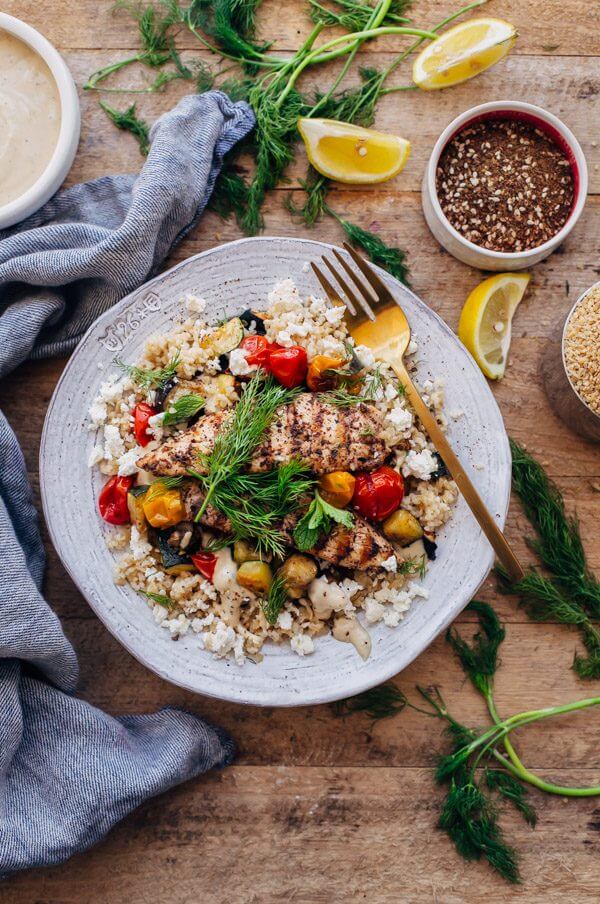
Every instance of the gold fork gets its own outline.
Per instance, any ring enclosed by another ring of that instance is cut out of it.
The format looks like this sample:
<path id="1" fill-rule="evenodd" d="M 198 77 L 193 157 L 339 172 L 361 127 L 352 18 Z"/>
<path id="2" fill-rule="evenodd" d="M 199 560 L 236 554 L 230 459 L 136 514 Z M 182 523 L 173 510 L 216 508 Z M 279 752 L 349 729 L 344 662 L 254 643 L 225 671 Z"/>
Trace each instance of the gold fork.
<path id="1" fill-rule="evenodd" d="M 322 260 L 341 288 L 342 292 L 335 288 L 321 269 L 313 261 L 311 266 L 331 302 L 344 304 L 346 311 L 345 317 L 350 333 L 356 342 L 369 348 L 377 358 L 389 364 L 404 387 L 409 402 L 437 450 L 498 557 L 513 581 L 519 581 L 525 574 L 515 554 L 476 490 L 433 415 L 420 396 L 407 371 L 403 359 L 411 338 L 410 326 L 400 304 L 370 265 L 345 242 L 345 249 L 364 278 L 363 280 L 338 251 L 332 248 L 332 255 L 356 288 L 352 288 L 348 280 L 325 255 Z"/>

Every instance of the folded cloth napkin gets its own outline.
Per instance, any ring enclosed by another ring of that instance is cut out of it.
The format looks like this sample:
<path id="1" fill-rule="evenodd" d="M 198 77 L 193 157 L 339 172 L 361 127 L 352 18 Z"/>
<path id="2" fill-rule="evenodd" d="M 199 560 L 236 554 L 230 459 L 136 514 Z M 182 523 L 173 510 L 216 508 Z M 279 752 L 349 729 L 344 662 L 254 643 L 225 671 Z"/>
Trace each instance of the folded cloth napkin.
<path id="1" fill-rule="evenodd" d="M 22 453 L 7 421 L 0 412 L 0 717 L 0 877 L 28 867 L 57 863 L 97 842 L 114 824 L 144 800 L 213 767 L 228 765 L 235 752 L 228 735 L 186 712 L 168 708 L 156 714 L 113 718 L 73 696 L 78 676 L 77 657 L 41 593 L 44 553 Z M 0 232 L 0 376 L 26 359 L 68 353 L 98 315 L 154 273 L 173 246 L 195 225 L 208 200 L 225 153 L 254 126 L 253 112 L 245 103 L 234 104 L 221 92 L 185 97 L 175 109 L 158 120 L 151 131 L 151 152 L 140 175 L 107 177 L 63 191 L 23 224 Z"/>

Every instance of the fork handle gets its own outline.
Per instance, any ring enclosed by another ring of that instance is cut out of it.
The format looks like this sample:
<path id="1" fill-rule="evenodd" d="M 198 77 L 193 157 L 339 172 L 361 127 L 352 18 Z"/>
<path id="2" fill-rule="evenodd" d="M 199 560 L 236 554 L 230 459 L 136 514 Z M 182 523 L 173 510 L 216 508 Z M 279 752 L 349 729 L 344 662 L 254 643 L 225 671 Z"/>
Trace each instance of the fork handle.
<path id="1" fill-rule="evenodd" d="M 521 580 L 524 576 L 524 570 L 504 535 L 497 525 L 451 447 L 444 433 L 417 390 L 404 367 L 392 364 L 393 369 L 404 386 L 410 403 L 444 462 L 448 470 L 493 548 L 498 558 L 514 582 Z"/>

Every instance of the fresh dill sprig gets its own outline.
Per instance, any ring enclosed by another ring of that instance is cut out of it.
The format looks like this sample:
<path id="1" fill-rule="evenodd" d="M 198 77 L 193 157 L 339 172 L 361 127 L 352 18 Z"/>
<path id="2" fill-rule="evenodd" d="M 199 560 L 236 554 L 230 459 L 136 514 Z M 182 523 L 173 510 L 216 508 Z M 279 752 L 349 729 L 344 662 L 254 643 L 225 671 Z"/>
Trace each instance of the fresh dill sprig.
<path id="1" fill-rule="evenodd" d="M 148 391 L 152 389 L 162 389 L 176 374 L 180 361 L 180 354 L 178 351 L 171 359 L 165 367 L 152 369 L 141 368 L 139 366 L 126 364 L 119 358 L 114 358 L 114 363 L 122 370 L 143 390 Z"/>
<path id="2" fill-rule="evenodd" d="M 273 626 L 276 624 L 278 617 L 284 606 L 288 597 L 284 579 L 280 576 L 276 576 L 273 581 L 266 597 L 261 603 L 261 607 L 266 618 L 269 624 Z"/>
<path id="3" fill-rule="evenodd" d="M 166 409 L 162 422 L 162 426 L 168 426 L 189 420 L 193 417 L 202 409 L 205 404 L 205 400 L 199 394 L 191 393 L 180 397 L 171 405 Z"/>
<path id="4" fill-rule="evenodd" d="M 568 517 L 565 511 L 564 501 L 557 487 L 548 477 L 543 468 L 522 446 L 511 439 L 513 485 L 520 498 L 528 518 L 536 530 L 537 537 L 529 542 L 543 564 L 554 578 L 546 577 L 533 568 L 529 569 L 521 581 L 513 582 L 501 566 L 496 567 L 501 591 L 518 595 L 525 609 L 532 619 L 540 621 L 556 621 L 577 626 L 581 632 L 587 654 L 574 656 L 573 669 L 583 679 L 600 679 L 600 609 L 600 583 L 588 568 L 577 519 Z"/>
<path id="5" fill-rule="evenodd" d="M 374 8 L 370 3 L 353 0 L 332 0 L 335 9 L 328 8 L 317 0 L 309 0 L 311 8 L 311 17 L 315 23 L 321 23 L 326 26 L 339 26 L 349 31 L 360 31 L 367 27 Z M 382 24 L 399 23 L 405 23 L 409 21 L 403 14 L 411 5 L 411 0 L 392 0 Z"/>
<path id="6" fill-rule="evenodd" d="M 331 708 L 335 716 L 341 717 L 360 712 L 366 713 L 374 722 L 384 718 L 389 718 L 402 712 L 409 703 L 404 693 L 391 682 L 390 681 L 349 698 L 336 701 L 331 704 Z"/>
<path id="7" fill-rule="evenodd" d="M 348 239 L 354 246 L 362 249 L 373 263 L 381 267 L 405 285 L 411 286 L 408 278 L 409 270 L 406 261 L 406 252 L 395 246 L 388 246 L 379 236 L 356 225 L 330 211 L 342 227 Z"/>
<path id="8" fill-rule="evenodd" d="M 337 407 L 352 407 L 362 403 L 371 403 L 376 401 L 383 386 L 383 378 L 379 364 L 373 371 L 365 374 L 347 372 L 349 381 L 355 385 L 362 382 L 362 389 L 358 392 L 350 392 L 342 385 L 320 394 L 321 400 Z M 338 370 L 333 370 L 330 372 L 342 378 L 346 375 Z"/>
<path id="9" fill-rule="evenodd" d="M 224 428 L 217 436 L 212 452 L 199 458 L 203 474 L 190 467 L 189 474 L 198 480 L 204 493 L 204 499 L 194 519 L 199 522 L 210 504 L 229 519 L 233 539 L 252 539 L 260 551 L 281 555 L 285 548 L 285 541 L 280 529 L 280 520 L 296 506 L 298 500 L 313 484 L 307 474 L 308 468 L 301 462 L 293 461 L 267 474 L 244 474 L 254 452 L 280 406 L 291 403 L 298 395 L 299 390 L 288 390 L 258 373 L 248 382 L 239 402 L 229 417 Z"/>
<path id="10" fill-rule="evenodd" d="M 144 157 L 149 153 L 150 145 L 149 134 L 150 128 L 148 124 L 137 116 L 136 107 L 135 102 L 125 110 L 120 111 L 112 107 L 103 101 L 100 101 L 100 105 L 112 121 L 116 127 L 122 130 L 127 131 L 134 136 L 139 145 L 140 152 Z"/>
<path id="11" fill-rule="evenodd" d="M 233 215 L 239 224 L 243 217 L 247 206 L 248 194 L 248 187 L 243 176 L 232 167 L 225 165 L 217 179 L 207 207 L 224 220 L 228 219 Z"/>
<path id="12" fill-rule="evenodd" d="M 556 485 L 549 479 L 542 466 L 517 442 L 511 439 L 513 486 L 521 501 L 528 518 L 536 530 L 538 537 L 530 543 L 545 566 L 555 577 L 571 598 L 580 604 L 593 619 L 600 619 L 600 582 L 589 570 L 580 534 L 578 520 L 566 515 L 564 501 Z"/>
<path id="13" fill-rule="evenodd" d="M 501 769 L 486 767 L 484 772 L 486 783 L 489 789 L 495 791 L 513 805 L 531 827 L 535 827 L 537 820 L 536 812 L 528 799 L 528 791 L 516 777 Z"/>

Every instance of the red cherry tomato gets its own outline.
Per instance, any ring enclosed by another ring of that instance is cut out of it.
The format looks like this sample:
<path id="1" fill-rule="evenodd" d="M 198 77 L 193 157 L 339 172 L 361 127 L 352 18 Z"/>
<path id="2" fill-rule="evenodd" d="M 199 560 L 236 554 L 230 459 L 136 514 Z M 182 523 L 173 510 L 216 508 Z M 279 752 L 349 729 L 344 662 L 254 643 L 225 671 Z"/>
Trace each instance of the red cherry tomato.
<path id="1" fill-rule="evenodd" d="M 157 413 L 156 409 L 145 403 L 138 403 L 134 410 L 134 433 L 137 443 L 142 447 L 147 445 L 153 437 L 148 431 L 148 420 Z"/>
<path id="2" fill-rule="evenodd" d="M 388 466 L 383 466 L 374 472 L 357 474 L 353 500 L 354 506 L 363 516 L 376 521 L 383 520 L 399 507 L 404 494 L 404 480 L 400 474 Z"/>
<path id="3" fill-rule="evenodd" d="M 102 518 L 110 524 L 118 525 L 122 525 L 130 523 L 130 515 L 127 502 L 127 495 L 134 482 L 134 476 L 126 476 L 124 477 L 114 476 L 106 483 L 99 496 L 99 508 Z"/>
<path id="4" fill-rule="evenodd" d="M 307 354 L 305 350 L 298 346 L 291 346 L 293 347 L 277 349 L 271 352 L 269 363 L 270 371 L 280 384 L 289 389 L 294 388 L 302 384 L 305 380 L 308 368 Z"/>
<path id="5" fill-rule="evenodd" d="M 246 360 L 249 365 L 260 367 L 268 371 L 269 369 L 269 360 L 272 351 L 280 347 L 276 344 L 270 342 L 264 335 L 252 335 L 244 338 L 239 346 L 246 352 Z"/>
<path id="6" fill-rule="evenodd" d="M 191 560 L 199 573 L 208 580 L 212 581 L 217 561 L 217 557 L 215 554 L 207 552 L 200 552 L 191 556 Z"/>

